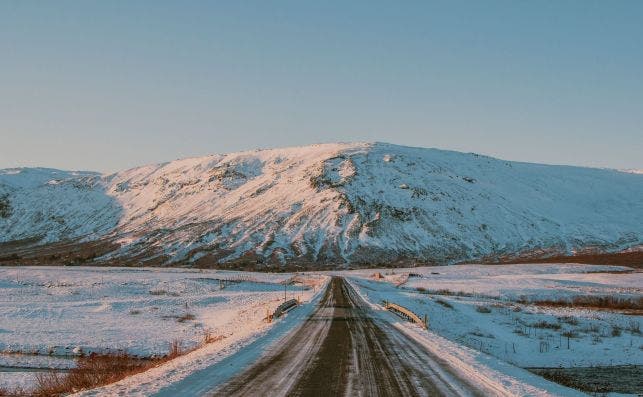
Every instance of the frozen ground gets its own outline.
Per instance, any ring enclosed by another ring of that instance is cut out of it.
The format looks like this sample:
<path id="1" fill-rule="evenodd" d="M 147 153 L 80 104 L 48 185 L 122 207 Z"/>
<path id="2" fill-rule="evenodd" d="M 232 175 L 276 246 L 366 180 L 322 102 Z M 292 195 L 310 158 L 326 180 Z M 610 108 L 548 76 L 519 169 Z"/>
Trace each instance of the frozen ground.
<path id="1" fill-rule="evenodd" d="M 22 268 L 0 268 L 0 372 L 0 388 L 28 384 L 36 373 L 15 371 L 15 368 L 68 368 L 74 364 L 70 359 L 81 353 L 115 351 L 120 350 L 145 357 L 167 354 L 171 341 L 180 341 L 183 348 L 188 349 L 201 344 L 207 332 L 225 339 L 212 344 L 220 348 L 236 343 L 269 326 L 261 320 L 284 299 L 284 282 L 289 282 L 287 296 L 308 300 L 314 292 L 312 285 L 318 290 L 324 278 L 309 276 L 292 279 L 293 274 L 272 274 L 174 269 L 78 268 L 44 267 Z"/>
<path id="2" fill-rule="evenodd" d="M 370 301 L 378 303 L 385 299 L 406 306 L 421 315 L 429 315 L 430 330 L 452 341 L 486 353 L 521 367 L 553 367 L 604 366 L 622 364 L 643 364 L 643 341 L 639 329 L 643 316 L 604 310 L 572 308 L 551 308 L 524 303 L 532 300 L 583 295 L 614 296 L 640 298 L 642 293 L 643 273 L 612 273 L 628 269 L 624 268 L 563 264 L 489 266 L 469 265 L 442 267 L 344 272 Z M 378 280 L 372 276 L 379 272 L 384 278 Z"/>
<path id="3" fill-rule="evenodd" d="M 304 275 L 190 270 L 186 269 L 62 267 L 8 268 L 0 270 L 0 387 L 29 386 L 36 374 L 14 368 L 70 368 L 74 357 L 82 352 L 122 349 L 142 356 L 163 355 L 172 340 L 180 340 L 185 348 L 200 345 L 207 330 L 224 338 L 146 372 L 99 389 L 83 392 L 85 396 L 118 395 L 146 396 L 183 385 L 209 387 L 232 376 L 261 356 L 263 352 L 312 313 L 328 277 L 312 274 Z M 495 265 L 477 265 L 333 272 L 346 277 L 358 292 L 383 319 L 390 322 L 393 315 L 383 312 L 379 303 L 385 299 L 407 306 L 420 315 L 429 314 L 429 333 L 403 321 L 391 321 L 395 327 L 440 358 L 462 378 L 519 395 L 558 395 L 555 386 L 517 367 L 574 367 L 627 364 L 643 365 L 643 340 L 638 330 L 643 319 L 638 315 L 603 310 L 536 306 L 529 302 L 538 299 L 594 295 L 641 298 L 642 273 L 616 267 L 564 264 Z M 267 310 L 271 311 L 283 300 L 284 282 L 288 283 L 288 297 L 299 296 L 306 304 L 271 325 L 263 321 Z"/>
<path id="4" fill-rule="evenodd" d="M 343 278 L 332 279 L 329 291 L 320 302 L 319 308 L 310 319 L 255 364 L 213 392 L 212 396 L 252 396 L 263 395 L 267 389 L 275 396 L 297 395 L 400 396 L 436 395 L 445 396 L 492 396 L 499 397 L 530 396 L 574 396 L 583 394 L 552 383 L 530 373 L 442 338 L 383 310 L 382 306 L 365 302 Z M 157 396 L 201 396 L 207 393 L 192 393 L 192 389 L 175 389 Z"/>

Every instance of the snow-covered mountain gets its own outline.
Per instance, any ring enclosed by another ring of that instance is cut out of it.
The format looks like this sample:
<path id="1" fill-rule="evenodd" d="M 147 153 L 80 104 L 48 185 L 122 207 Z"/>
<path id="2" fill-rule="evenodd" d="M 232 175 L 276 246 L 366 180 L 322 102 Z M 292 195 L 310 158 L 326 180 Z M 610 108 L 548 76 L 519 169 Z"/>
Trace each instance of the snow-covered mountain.
<path id="1" fill-rule="evenodd" d="M 643 175 L 610 170 L 510 162 L 479 155 L 378 143 L 347 143 L 252 151 L 187 159 L 136 168 L 110 175 L 42 169 L 0 169 L 0 255 L 5 261 L 64 261 L 77 251 L 86 253 L 80 259 L 100 263 L 212 265 L 218 263 L 253 264 L 300 264 L 413 262 L 448 262 L 533 251 L 565 253 L 590 248 L 612 251 L 643 245 Z"/>

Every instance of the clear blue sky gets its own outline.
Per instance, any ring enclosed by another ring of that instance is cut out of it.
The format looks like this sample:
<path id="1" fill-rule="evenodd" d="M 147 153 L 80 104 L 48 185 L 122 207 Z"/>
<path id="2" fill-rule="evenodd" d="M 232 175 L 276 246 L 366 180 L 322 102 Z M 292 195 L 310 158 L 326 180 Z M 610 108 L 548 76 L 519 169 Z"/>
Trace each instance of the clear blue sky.
<path id="1" fill-rule="evenodd" d="M 110 171 L 178 158 L 262 147 L 275 147 L 334 141 L 376 141 L 477 152 L 512 160 L 622 168 L 643 168 L 643 1 L 395 1 L 55 1 L 2 0 L 0 6 L 0 167 L 33 166 Z"/>

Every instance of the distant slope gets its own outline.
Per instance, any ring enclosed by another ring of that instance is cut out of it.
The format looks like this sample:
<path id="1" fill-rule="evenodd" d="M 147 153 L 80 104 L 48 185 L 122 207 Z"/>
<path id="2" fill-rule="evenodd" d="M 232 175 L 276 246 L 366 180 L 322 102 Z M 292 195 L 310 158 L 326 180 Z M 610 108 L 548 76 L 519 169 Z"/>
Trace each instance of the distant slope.
<path id="1" fill-rule="evenodd" d="M 643 245 L 643 175 L 608 170 L 511 162 L 478 155 L 377 143 L 328 144 L 207 156 L 136 168 L 111 175 L 66 172 L 46 169 L 17 169 L 0 171 L 0 245 L 5 262 L 74 261 L 73 250 L 84 251 L 77 259 L 99 263 L 209 265 L 220 263 L 253 264 L 318 264 L 408 262 L 446 263 L 484 257 L 499 257 L 529 252 L 565 254 L 579 250 L 615 251 Z"/>

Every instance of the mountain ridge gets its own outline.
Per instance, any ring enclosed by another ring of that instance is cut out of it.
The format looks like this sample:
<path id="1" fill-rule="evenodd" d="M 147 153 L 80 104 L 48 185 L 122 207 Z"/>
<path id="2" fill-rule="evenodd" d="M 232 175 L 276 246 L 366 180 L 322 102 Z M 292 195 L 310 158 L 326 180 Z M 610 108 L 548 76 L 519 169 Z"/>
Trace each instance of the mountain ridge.
<path id="1" fill-rule="evenodd" d="M 84 252 L 80 262 L 205 266 L 233 264 L 264 265 L 302 264 L 307 266 L 394 263 L 446 263 L 534 251 L 565 253 L 587 250 L 617 251 L 643 245 L 643 176 L 614 170 L 506 161 L 478 154 L 394 145 L 380 142 L 322 144 L 211 155 L 142 166 L 110 174 L 31 168 L 0 170 L 0 243 L 6 262 L 33 263 L 77 260 L 69 252 Z"/>

